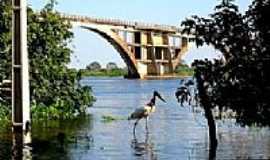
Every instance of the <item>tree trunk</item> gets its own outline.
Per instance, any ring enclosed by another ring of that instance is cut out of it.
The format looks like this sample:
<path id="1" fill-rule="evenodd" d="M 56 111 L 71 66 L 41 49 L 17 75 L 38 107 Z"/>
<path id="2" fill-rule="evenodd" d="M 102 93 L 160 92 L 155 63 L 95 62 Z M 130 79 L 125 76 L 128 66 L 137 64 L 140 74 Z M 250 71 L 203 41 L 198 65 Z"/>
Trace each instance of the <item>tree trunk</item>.
<path id="1" fill-rule="evenodd" d="M 200 98 L 200 101 L 203 107 L 205 112 L 205 116 L 207 120 L 209 129 L 209 138 L 210 142 L 209 147 L 209 159 L 215 159 L 216 155 L 216 151 L 218 143 L 216 136 L 216 126 L 214 118 L 211 110 L 213 107 L 208 96 L 206 92 L 206 88 L 204 87 L 202 78 L 200 76 L 196 76 L 198 85 L 198 89 Z"/>
<path id="2" fill-rule="evenodd" d="M 210 142 L 209 149 L 209 159 L 215 159 L 216 155 L 216 151 L 218 143 L 216 136 L 216 128 L 215 121 L 212 114 L 211 109 L 210 110 L 207 106 L 205 109 L 205 116 L 208 122 L 209 132 L 209 138 Z"/>

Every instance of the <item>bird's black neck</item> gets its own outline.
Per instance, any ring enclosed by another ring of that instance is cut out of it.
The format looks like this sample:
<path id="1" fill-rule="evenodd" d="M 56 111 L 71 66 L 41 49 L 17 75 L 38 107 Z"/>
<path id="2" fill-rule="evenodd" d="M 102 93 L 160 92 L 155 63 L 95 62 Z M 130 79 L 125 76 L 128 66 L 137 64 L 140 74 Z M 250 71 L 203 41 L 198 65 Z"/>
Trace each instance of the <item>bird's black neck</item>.
<path id="1" fill-rule="evenodd" d="M 157 96 L 153 96 L 150 101 L 147 105 L 153 107 L 155 105 L 156 97 Z"/>

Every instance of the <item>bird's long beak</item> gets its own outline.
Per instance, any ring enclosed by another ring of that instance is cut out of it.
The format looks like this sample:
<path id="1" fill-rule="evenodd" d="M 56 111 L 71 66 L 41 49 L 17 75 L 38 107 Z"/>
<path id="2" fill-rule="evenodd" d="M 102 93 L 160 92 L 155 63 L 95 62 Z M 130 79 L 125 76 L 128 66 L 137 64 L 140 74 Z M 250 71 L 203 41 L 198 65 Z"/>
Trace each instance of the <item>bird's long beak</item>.
<path id="1" fill-rule="evenodd" d="M 157 91 L 154 91 L 154 96 L 156 96 L 161 100 L 166 103 L 166 102 Z"/>
<path id="2" fill-rule="evenodd" d="M 165 103 L 167 102 L 160 96 L 159 95 L 159 99 L 163 101 Z"/>
<path id="3" fill-rule="evenodd" d="M 157 94 L 157 97 L 161 100 L 166 103 L 166 101 L 162 98 L 160 94 Z"/>

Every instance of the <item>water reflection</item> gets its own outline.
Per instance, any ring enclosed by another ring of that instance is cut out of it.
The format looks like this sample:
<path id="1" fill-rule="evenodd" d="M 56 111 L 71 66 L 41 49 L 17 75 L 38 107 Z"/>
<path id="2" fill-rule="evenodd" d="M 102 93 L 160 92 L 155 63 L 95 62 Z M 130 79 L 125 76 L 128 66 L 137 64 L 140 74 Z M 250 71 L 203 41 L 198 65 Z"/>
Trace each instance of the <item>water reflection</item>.
<path id="1" fill-rule="evenodd" d="M 92 119 L 92 115 L 85 115 L 83 116 L 79 116 L 78 118 L 70 120 L 59 120 L 41 121 L 37 121 L 33 123 L 33 144 L 32 142 L 33 150 L 33 159 L 67 159 L 65 160 L 71 159 L 69 155 L 70 151 L 74 148 L 76 148 L 82 151 L 88 151 L 93 142 L 93 138 L 90 134 L 93 127 Z"/>
<path id="2" fill-rule="evenodd" d="M 17 160 L 18 160 L 22 159 L 23 155 L 23 136 L 22 127 L 19 127 L 14 129 L 13 138 L 12 153 L 12 159 Z"/>
<path id="3" fill-rule="evenodd" d="M 154 143 L 151 143 L 150 139 L 149 141 L 149 133 L 148 128 L 144 135 L 144 139 L 140 140 L 136 137 L 136 134 L 133 134 L 133 138 L 131 142 L 131 147 L 134 151 L 134 155 L 139 157 L 143 157 L 145 156 L 148 158 L 146 159 L 153 160 L 157 160 L 157 156 L 154 151 Z"/>
<path id="4" fill-rule="evenodd" d="M 31 138 L 31 130 L 29 130 L 23 131 L 21 126 L 19 127 L 17 127 L 13 128 L 13 137 L 12 154 L 12 159 L 15 160 L 30 160 L 32 159 L 32 155 Z"/>
<path id="5" fill-rule="evenodd" d="M 13 139 L 11 132 L 11 125 L 7 125 L 3 126 L 1 124 L 0 129 L 0 158 L 1 160 L 10 159 L 12 158 L 12 147 L 13 143 L 12 142 L 12 137 Z"/>
<path id="6" fill-rule="evenodd" d="M 16 160 L 45 159 L 53 159 L 62 160 L 76 159 L 81 155 L 77 154 L 72 154 L 73 152 L 78 150 L 85 153 L 93 148 L 94 144 L 94 139 L 91 133 L 93 126 L 93 119 L 92 115 L 83 115 L 74 119 L 64 120 L 51 120 L 47 121 L 43 120 L 37 121 L 33 121 L 32 128 L 32 132 L 23 132 L 21 128 L 17 128 L 12 133 L 12 126 L 8 125 L 0 130 L 0 160 L 7 160 L 11 159 Z"/>
<path id="7" fill-rule="evenodd" d="M 215 160 L 216 159 L 216 155 L 217 147 L 219 146 L 210 146 L 209 151 L 209 160 Z"/>

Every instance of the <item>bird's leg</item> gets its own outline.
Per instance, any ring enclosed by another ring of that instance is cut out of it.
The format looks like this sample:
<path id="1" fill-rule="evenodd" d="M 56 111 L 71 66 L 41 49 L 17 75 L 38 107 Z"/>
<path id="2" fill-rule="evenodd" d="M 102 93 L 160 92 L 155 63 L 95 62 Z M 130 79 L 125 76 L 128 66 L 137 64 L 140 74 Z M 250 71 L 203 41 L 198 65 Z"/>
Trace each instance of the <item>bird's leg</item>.
<path id="1" fill-rule="evenodd" d="M 138 123 L 140 119 L 137 119 L 135 123 L 134 124 L 133 131 L 133 135 L 135 135 L 135 130 Z"/>
<path id="2" fill-rule="evenodd" d="M 145 120 L 146 124 L 145 125 L 146 132 L 148 132 L 148 117 L 146 117 Z"/>

